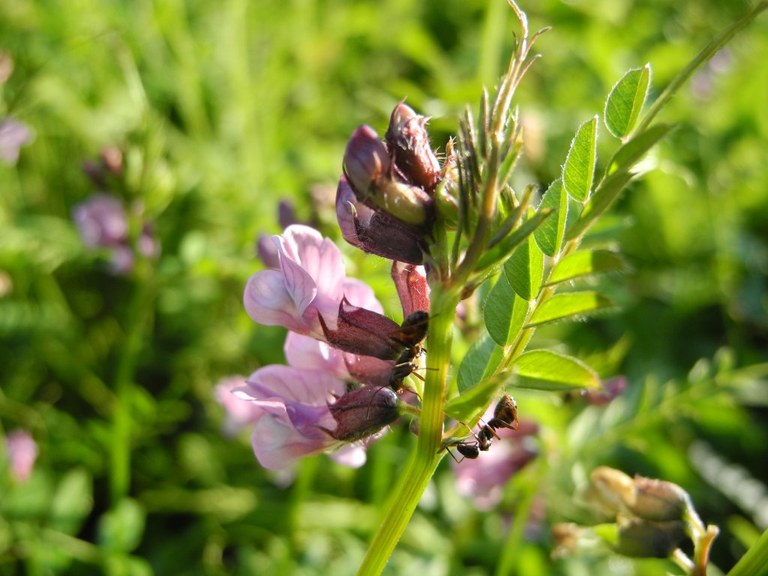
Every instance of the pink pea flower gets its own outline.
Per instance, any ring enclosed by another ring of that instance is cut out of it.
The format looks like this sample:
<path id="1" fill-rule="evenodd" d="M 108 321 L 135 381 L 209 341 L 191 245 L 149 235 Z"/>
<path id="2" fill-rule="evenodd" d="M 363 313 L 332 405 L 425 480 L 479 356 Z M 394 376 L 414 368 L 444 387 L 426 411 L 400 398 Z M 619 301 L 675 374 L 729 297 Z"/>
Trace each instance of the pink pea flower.
<path id="1" fill-rule="evenodd" d="M 224 408 L 226 415 L 224 425 L 224 430 L 225 434 L 232 436 L 236 435 L 244 428 L 256 422 L 261 414 L 260 410 L 252 403 L 237 397 L 233 392 L 236 389 L 246 385 L 246 377 L 238 375 L 233 375 L 221 379 L 216 385 L 214 389 L 214 396 L 217 402 Z"/>
<path id="2" fill-rule="evenodd" d="M 38 453 L 37 445 L 29 432 L 22 430 L 16 430 L 9 433 L 6 438 L 6 448 L 8 453 L 10 464 L 10 471 L 13 478 L 18 482 L 25 482 L 32 473 Z"/>
<path id="3" fill-rule="evenodd" d="M 336 423 L 327 403 L 346 393 L 346 383 L 322 371 L 275 365 L 260 368 L 248 378 L 245 386 L 234 390 L 238 397 L 251 403 L 255 415 L 252 436 L 252 445 L 257 459 L 263 467 L 270 469 L 281 469 L 290 467 L 301 457 L 328 451 L 338 446 L 339 442 L 324 430 L 335 430 Z M 349 444 L 340 449 L 337 458 L 348 465 L 359 466 L 366 461 L 362 444 Z"/>
<path id="4" fill-rule="evenodd" d="M 498 436 L 487 451 L 481 452 L 477 459 L 465 459 L 453 465 L 457 480 L 457 490 L 463 495 L 474 499 L 476 507 L 480 510 L 490 510 L 501 500 L 504 486 L 509 479 L 533 459 L 537 453 L 530 437 L 538 432 L 538 425 L 529 421 L 520 421 L 518 431 L 505 428 L 500 428 L 495 431 Z M 494 415 L 490 409 L 486 414 L 486 422 Z"/>
<path id="5" fill-rule="evenodd" d="M 244 294 L 244 305 L 249 316 L 258 323 L 266 325 L 279 325 L 299 333 L 322 338 L 323 334 L 318 317 L 319 313 L 334 323 L 344 291 L 345 269 L 340 251 L 331 241 L 312 228 L 301 225 L 292 225 L 285 230 L 282 236 L 273 236 L 272 240 L 277 252 L 278 268 L 261 271 L 255 274 L 248 280 Z"/>
<path id="6" fill-rule="evenodd" d="M 0 158 L 7 164 L 12 166 L 17 163 L 20 153 L 20 148 L 24 145 L 28 144 L 32 139 L 33 135 L 32 131 L 24 124 L 10 118 L 5 118 L 0 121 Z"/>

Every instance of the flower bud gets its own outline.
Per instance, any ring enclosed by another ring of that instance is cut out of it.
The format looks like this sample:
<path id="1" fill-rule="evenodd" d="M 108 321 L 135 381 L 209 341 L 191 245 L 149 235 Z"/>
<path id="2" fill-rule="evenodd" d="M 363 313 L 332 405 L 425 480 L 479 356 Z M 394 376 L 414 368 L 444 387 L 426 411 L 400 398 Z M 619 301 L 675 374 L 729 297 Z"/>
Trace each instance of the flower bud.
<path id="1" fill-rule="evenodd" d="M 357 128 L 348 142 L 344 156 L 343 163 L 344 173 L 358 198 L 363 202 L 368 203 L 372 184 L 382 178 L 383 175 L 391 173 L 391 161 L 386 147 L 373 129 L 364 125 Z"/>
<path id="2" fill-rule="evenodd" d="M 607 512 L 614 514 L 618 513 L 621 509 L 624 502 L 633 500 L 634 494 L 634 484 L 632 478 L 620 471 L 606 466 L 601 466 L 592 471 L 591 478 L 592 495 L 597 500 L 597 504 Z"/>
<path id="3" fill-rule="evenodd" d="M 686 491 L 677 485 L 670 482 L 636 476 L 634 480 L 635 493 L 632 501 L 625 503 L 630 511 L 642 519 L 653 521 L 664 521 L 681 520 L 690 504 L 690 499 Z"/>
<path id="4" fill-rule="evenodd" d="M 332 431 L 325 430 L 333 437 L 338 440 L 352 442 L 371 436 L 387 425 L 395 421 L 399 416 L 397 395 L 390 389 L 385 387 L 365 386 L 346 393 L 338 398 L 335 403 L 327 405 L 337 425 L 336 429 Z"/>
<path id="5" fill-rule="evenodd" d="M 409 182 L 417 186 L 423 187 L 427 192 L 432 192 L 440 180 L 440 165 L 430 146 L 428 133 L 425 128 L 427 118 L 417 114 L 408 106 L 401 102 L 393 110 L 385 137 L 389 149 L 393 152 L 396 166 Z"/>
<path id="6" fill-rule="evenodd" d="M 370 198 L 378 208 L 407 224 L 416 226 L 426 224 L 432 215 L 433 202 L 424 189 L 384 177 L 372 184 L 372 194 Z"/>
<path id="7" fill-rule="evenodd" d="M 417 311 L 428 311 L 430 307 L 429 294 L 430 290 L 428 285 L 425 271 L 423 267 L 417 267 L 410 264 L 405 264 L 396 260 L 392 265 L 391 276 L 395 285 L 403 310 L 403 316 L 406 317 Z"/>
<path id="8" fill-rule="evenodd" d="M 648 522 L 641 520 L 633 520 L 619 525 L 618 542 L 615 548 L 617 553 L 625 556 L 637 558 L 668 558 L 686 537 L 684 522 L 679 521 L 661 522 Z"/>

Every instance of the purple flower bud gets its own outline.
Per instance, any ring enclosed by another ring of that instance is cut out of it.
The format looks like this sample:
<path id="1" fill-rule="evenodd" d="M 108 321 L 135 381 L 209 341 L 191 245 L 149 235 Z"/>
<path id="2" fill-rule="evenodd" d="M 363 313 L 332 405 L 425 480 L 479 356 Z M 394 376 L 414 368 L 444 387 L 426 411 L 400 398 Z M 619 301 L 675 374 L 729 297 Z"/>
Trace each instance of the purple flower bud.
<path id="1" fill-rule="evenodd" d="M 385 387 L 365 386 L 346 393 L 337 399 L 335 403 L 327 405 L 337 425 L 334 431 L 326 430 L 332 437 L 338 440 L 352 442 L 371 436 L 387 425 L 395 421 L 399 416 L 397 396 L 391 389 Z"/>
<path id="2" fill-rule="evenodd" d="M 359 201 L 346 178 L 342 176 L 338 184 L 336 203 L 337 218 L 343 236 L 349 243 L 366 252 L 394 260 L 415 264 L 423 264 L 427 248 L 424 242 L 424 234 L 421 229 L 408 225 L 382 211 L 373 209 Z"/>
<path id="3" fill-rule="evenodd" d="M 344 158 L 343 168 L 350 185 L 359 201 L 374 209 L 382 210 L 405 223 L 416 226 L 426 224 L 432 216 L 433 202 L 427 193 L 421 188 L 396 179 L 387 148 L 374 131 L 368 126 L 361 126 L 353 134 L 348 143 Z"/>
<path id="4" fill-rule="evenodd" d="M 440 180 L 440 165 L 430 146 L 428 133 L 425 128 L 427 118 L 417 114 L 408 106 L 401 102 L 393 110 L 385 137 L 389 149 L 394 153 L 395 163 L 397 167 L 410 183 L 423 188 L 428 192 L 432 192 Z"/>
<path id="5" fill-rule="evenodd" d="M 357 128 L 348 142 L 343 161 L 344 172 L 361 201 L 367 201 L 371 193 L 371 185 L 387 174 L 391 174 L 391 163 L 387 149 L 374 130 L 368 126 L 363 125 Z"/>
<path id="6" fill-rule="evenodd" d="M 424 267 L 407 264 L 396 261 L 392 264 L 391 274 L 402 306 L 404 318 L 410 316 L 413 312 L 420 311 L 429 311 L 430 307 L 429 292 L 429 288 Z"/>

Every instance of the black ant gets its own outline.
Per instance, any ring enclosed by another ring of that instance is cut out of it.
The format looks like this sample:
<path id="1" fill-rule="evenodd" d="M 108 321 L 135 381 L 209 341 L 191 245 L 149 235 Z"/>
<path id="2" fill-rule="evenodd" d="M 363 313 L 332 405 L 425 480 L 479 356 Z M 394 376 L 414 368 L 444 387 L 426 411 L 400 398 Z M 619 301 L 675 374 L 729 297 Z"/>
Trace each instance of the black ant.
<path id="1" fill-rule="evenodd" d="M 445 446 L 454 445 L 456 449 L 464 458 L 474 459 L 478 458 L 481 451 L 488 451 L 492 443 L 494 437 L 498 439 L 499 437 L 495 430 L 502 428 L 508 428 L 516 431 L 519 427 L 518 413 L 516 401 L 509 394 L 505 394 L 499 401 L 494 410 L 493 418 L 486 424 L 480 427 L 477 434 L 472 433 L 474 440 L 461 440 Z"/>
<path id="2" fill-rule="evenodd" d="M 390 339 L 405 347 L 396 360 L 389 379 L 389 387 L 396 391 L 402 388 L 404 379 L 414 372 L 419 367 L 414 361 L 424 350 L 421 343 L 427 335 L 429 315 L 426 311 L 416 311 L 407 316 L 401 325 L 400 330 L 389 335 Z"/>

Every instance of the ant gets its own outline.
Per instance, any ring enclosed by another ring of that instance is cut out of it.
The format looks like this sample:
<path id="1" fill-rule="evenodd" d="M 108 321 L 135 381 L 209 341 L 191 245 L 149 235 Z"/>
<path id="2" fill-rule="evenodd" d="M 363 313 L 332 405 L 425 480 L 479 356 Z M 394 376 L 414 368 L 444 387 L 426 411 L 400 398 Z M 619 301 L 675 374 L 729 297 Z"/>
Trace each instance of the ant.
<path id="1" fill-rule="evenodd" d="M 414 372 L 419 367 L 414 361 L 424 350 L 421 343 L 426 336 L 428 329 L 429 314 L 424 311 L 416 311 L 407 316 L 402 323 L 398 331 L 389 335 L 390 339 L 405 347 L 396 360 L 389 379 L 389 387 L 396 391 L 402 388 L 404 379 Z"/>
<path id="2" fill-rule="evenodd" d="M 461 440 L 453 444 L 458 452 L 465 458 L 474 459 L 478 458 L 481 451 L 488 451 L 492 443 L 494 437 L 498 439 L 499 437 L 495 430 L 502 428 L 508 428 L 514 431 L 519 428 L 517 405 L 513 397 L 506 393 L 499 401 L 494 409 L 494 414 L 492 419 L 486 424 L 479 428 L 478 434 L 473 433 L 474 441 L 468 440 Z"/>

